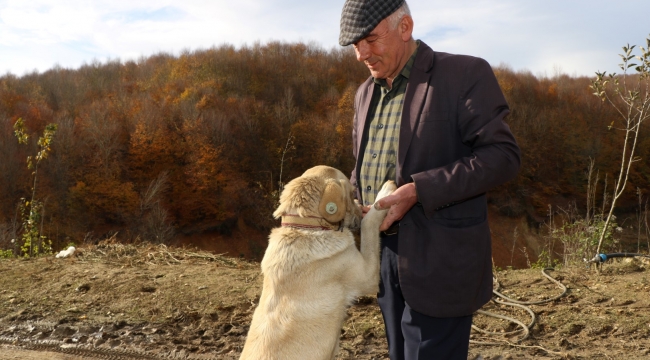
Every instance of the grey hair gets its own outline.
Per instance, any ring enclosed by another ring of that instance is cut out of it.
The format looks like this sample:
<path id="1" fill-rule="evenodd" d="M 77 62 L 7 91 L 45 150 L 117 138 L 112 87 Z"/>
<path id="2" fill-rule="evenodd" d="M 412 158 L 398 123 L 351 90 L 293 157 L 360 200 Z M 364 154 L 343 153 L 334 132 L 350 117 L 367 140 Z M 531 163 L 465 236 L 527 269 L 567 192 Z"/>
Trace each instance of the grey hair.
<path id="1" fill-rule="evenodd" d="M 396 29 L 400 22 L 404 16 L 411 16 L 411 12 L 409 7 L 406 1 L 401 5 L 401 6 L 390 15 L 387 17 L 388 23 L 391 29 Z"/>

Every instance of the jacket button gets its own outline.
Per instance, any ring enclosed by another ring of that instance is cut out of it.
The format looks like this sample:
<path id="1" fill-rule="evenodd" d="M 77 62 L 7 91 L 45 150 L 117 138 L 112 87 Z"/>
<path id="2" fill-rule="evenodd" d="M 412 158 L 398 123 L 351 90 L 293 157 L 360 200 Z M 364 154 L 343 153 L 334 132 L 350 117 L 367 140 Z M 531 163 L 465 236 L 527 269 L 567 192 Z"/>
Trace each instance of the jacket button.
<path id="1" fill-rule="evenodd" d="M 370 191 L 371 190 L 371 186 L 367 186 L 367 190 Z"/>
<path id="2" fill-rule="evenodd" d="M 372 158 L 376 158 L 377 156 L 376 152 L 375 154 L 372 155 Z"/>

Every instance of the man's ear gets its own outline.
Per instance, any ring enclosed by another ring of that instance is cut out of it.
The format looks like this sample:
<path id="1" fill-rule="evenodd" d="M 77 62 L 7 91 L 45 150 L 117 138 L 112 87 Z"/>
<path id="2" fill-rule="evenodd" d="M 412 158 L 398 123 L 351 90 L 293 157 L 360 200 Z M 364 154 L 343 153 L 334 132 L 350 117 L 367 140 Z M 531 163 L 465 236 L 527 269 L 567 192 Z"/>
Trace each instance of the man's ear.
<path id="1" fill-rule="evenodd" d="M 404 16 L 403 16 L 399 23 L 398 28 L 400 35 L 403 41 L 406 42 L 410 40 L 411 39 L 413 30 L 414 24 L 412 17 L 410 15 L 406 15 Z"/>

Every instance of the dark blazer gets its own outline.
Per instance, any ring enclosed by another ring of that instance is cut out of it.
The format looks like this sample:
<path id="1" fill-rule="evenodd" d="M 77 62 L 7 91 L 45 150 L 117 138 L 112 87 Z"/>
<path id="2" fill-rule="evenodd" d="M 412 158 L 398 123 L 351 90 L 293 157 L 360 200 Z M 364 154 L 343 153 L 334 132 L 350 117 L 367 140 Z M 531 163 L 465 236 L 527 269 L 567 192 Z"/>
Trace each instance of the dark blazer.
<path id="1" fill-rule="evenodd" d="M 504 121 L 509 109 L 492 70 L 487 61 L 475 57 L 436 52 L 422 42 L 419 47 L 408 82 L 400 130 L 396 181 L 398 186 L 415 181 L 419 201 L 400 221 L 398 244 L 400 285 L 406 301 L 414 310 L 433 317 L 449 317 L 470 315 L 491 299 L 492 288 L 492 266 L 490 230 L 488 226 L 486 191 L 515 177 L 520 165 L 520 151 L 508 126 Z M 358 189 L 357 197 L 362 197 L 357 181 L 367 136 L 366 128 L 368 109 L 375 86 L 370 78 L 358 88 L 355 100 L 355 114 L 353 132 L 353 149 L 357 162 L 350 180 Z"/>

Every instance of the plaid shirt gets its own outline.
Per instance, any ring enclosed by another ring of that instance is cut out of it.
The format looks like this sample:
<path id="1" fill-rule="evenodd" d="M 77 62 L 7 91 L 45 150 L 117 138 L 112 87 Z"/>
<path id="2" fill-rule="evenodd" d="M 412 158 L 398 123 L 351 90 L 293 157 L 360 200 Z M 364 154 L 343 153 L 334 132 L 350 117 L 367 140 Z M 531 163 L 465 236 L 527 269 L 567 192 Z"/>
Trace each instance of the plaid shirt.
<path id="1" fill-rule="evenodd" d="M 391 90 L 387 88 L 388 84 L 385 79 L 374 79 L 375 87 L 369 108 L 367 129 L 368 133 L 368 140 L 364 149 L 360 173 L 361 194 L 364 205 L 373 204 L 380 189 L 386 180 L 396 180 L 396 167 L 399 136 L 405 93 L 411 68 L 414 62 L 417 53 L 416 49 L 400 73 L 393 81 Z M 421 44 L 418 39 L 417 45 Z"/>

